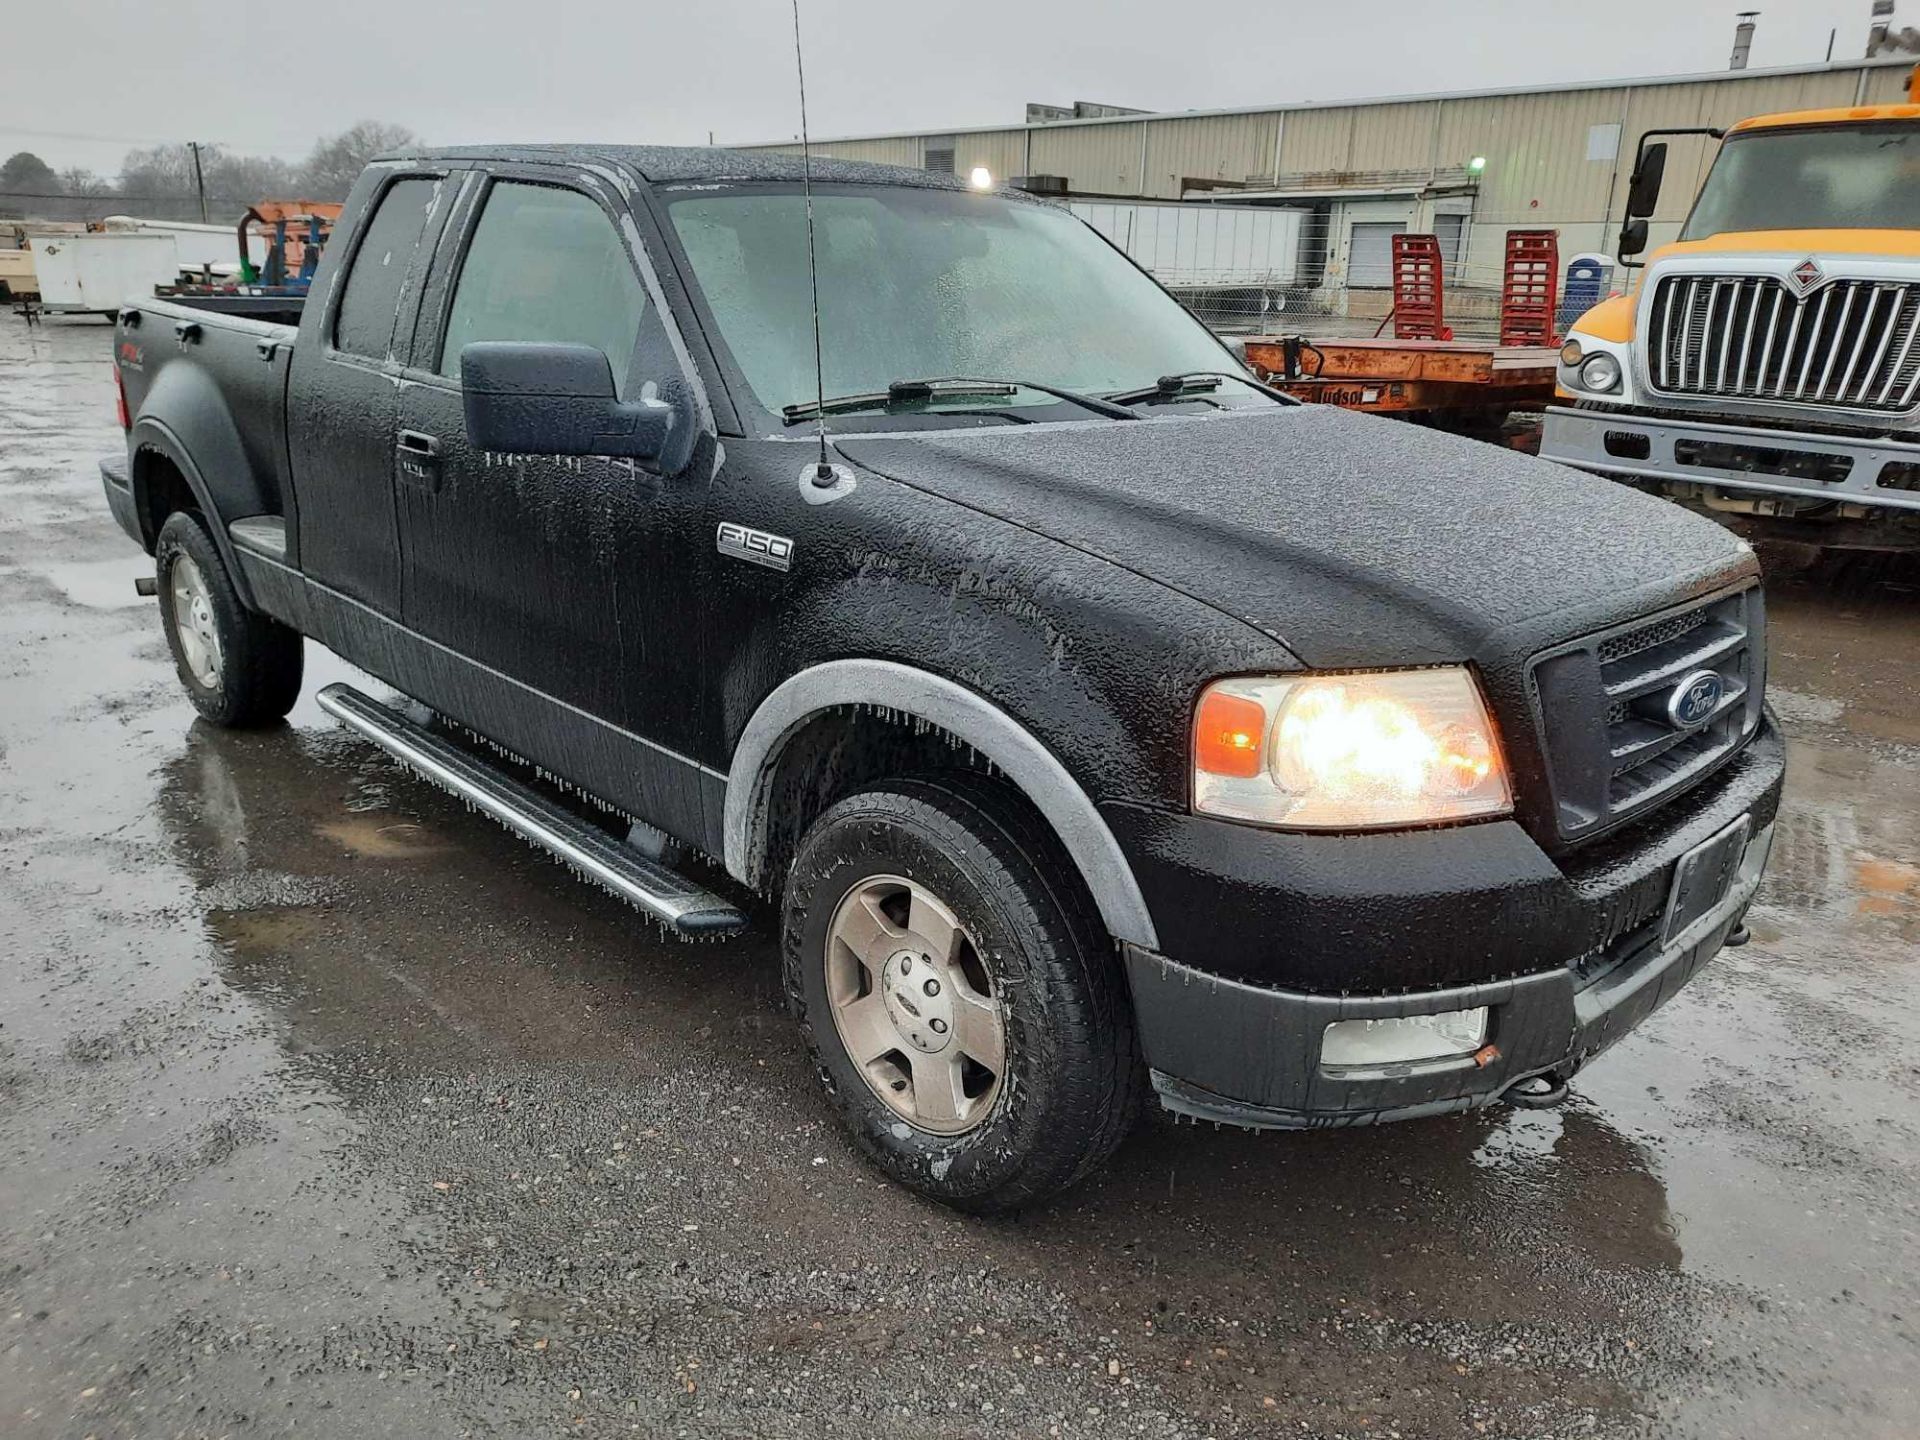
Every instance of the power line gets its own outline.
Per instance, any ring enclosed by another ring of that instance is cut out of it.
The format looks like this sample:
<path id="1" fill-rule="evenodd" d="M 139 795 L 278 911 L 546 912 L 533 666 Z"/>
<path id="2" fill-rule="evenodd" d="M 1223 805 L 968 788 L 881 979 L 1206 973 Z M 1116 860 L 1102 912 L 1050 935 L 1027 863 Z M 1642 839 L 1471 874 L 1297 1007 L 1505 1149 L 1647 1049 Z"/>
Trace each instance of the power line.
<path id="1" fill-rule="evenodd" d="M 152 143 L 151 137 L 142 138 L 127 136 L 65 131 L 16 126 L 0 123 L 0 135 L 52 139 L 63 139 L 115 144 L 148 145 Z"/>
<path id="2" fill-rule="evenodd" d="M 0 121 L 0 136 L 68 140 L 107 144 L 122 144 L 140 148 L 157 148 L 169 143 L 150 134 L 142 137 L 56 130 L 27 126 L 16 126 Z M 311 147 L 314 141 L 292 142 L 267 150 L 241 150 L 235 142 L 216 140 L 202 142 L 235 153 L 281 158 L 280 151 Z"/>
<path id="3" fill-rule="evenodd" d="M 0 199 L 73 200 L 80 201 L 115 200 L 158 203 L 196 200 L 197 192 L 189 186 L 180 190 L 166 193 L 142 194 L 118 192 L 38 192 L 0 189 Z M 209 191 L 206 197 L 210 202 L 251 204 L 259 198 L 222 194 Z"/>

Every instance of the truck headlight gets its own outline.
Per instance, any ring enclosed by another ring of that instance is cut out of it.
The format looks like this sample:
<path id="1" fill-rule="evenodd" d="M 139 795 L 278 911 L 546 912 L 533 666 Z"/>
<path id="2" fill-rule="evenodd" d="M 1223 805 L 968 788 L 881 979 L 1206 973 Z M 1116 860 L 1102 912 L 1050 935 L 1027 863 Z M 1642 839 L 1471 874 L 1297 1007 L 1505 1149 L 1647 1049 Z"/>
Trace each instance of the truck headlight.
<path id="1" fill-rule="evenodd" d="M 1294 829 L 1360 829 L 1427 824 L 1511 813 L 1512 796 L 1495 728 L 1472 675 L 1462 666 L 1386 672 L 1325 672 L 1286 677 L 1228 679 L 1205 689 L 1196 710 L 1193 756 L 1195 809 L 1204 814 Z"/>
<path id="2" fill-rule="evenodd" d="M 1588 356 L 1578 369 L 1579 382 L 1582 388 L 1597 393 L 1610 393 L 1617 389 L 1621 380 L 1621 368 L 1617 359 L 1608 353 L 1599 352 Z"/>

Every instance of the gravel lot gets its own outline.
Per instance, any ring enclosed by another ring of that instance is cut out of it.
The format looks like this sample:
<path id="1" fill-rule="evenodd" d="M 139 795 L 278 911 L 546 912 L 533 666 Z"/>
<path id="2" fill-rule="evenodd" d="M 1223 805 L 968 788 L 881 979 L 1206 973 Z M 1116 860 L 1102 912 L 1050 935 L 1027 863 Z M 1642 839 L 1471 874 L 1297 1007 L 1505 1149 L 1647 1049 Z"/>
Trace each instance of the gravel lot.
<path id="1" fill-rule="evenodd" d="M 1920 1382 L 1920 566 L 1831 568 L 1773 593 L 1773 686 L 1793 744 L 1789 793 L 1755 935 L 1580 1081 L 1569 1105 L 1289 1138 L 1149 1121 L 1098 1179 L 1046 1210 L 1001 1223 L 961 1219 L 879 1182 L 832 1126 L 780 1004 L 768 922 L 740 941 L 683 947 L 302 705 L 287 728 L 237 735 L 201 725 L 176 685 L 153 605 L 132 590 L 148 563 L 107 517 L 94 458 L 116 446 L 106 325 L 0 319 L 0 1435 L 14 1437 L 607 1435 L 868 1436 L 1914 1436 Z M 307 694 L 350 671 L 312 649 Z"/>

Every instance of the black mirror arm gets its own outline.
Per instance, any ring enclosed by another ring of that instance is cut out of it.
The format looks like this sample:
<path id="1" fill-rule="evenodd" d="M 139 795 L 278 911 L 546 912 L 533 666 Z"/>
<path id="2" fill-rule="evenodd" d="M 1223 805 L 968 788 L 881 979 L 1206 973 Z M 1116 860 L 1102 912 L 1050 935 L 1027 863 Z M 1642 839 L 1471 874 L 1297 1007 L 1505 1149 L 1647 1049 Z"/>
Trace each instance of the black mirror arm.
<path id="1" fill-rule="evenodd" d="M 679 474 L 691 461 L 697 438 L 697 412 L 687 383 L 677 378 L 646 387 L 649 392 L 634 400 L 610 402 L 604 434 L 623 437 L 644 437 L 654 457 L 651 467 L 667 477 Z"/>
<path id="2" fill-rule="evenodd" d="M 1635 166 L 1629 181 L 1627 208 L 1615 256 L 1623 268 L 1642 268 L 1642 262 L 1629 258 L 1645 249 L 1646 231 L 1644 221 L 1653 211 L 1652 201 L 1657 198 L 1659 180 L 1664 178 L 1665 145 L 1660 145 L 1660 177 L 1655 180 L 1655 195 L 1650 197 L 1643 214 L 1635 205 L 1636 193 L 1641 187 L 1649 155 L 1649 142 L 1672 136 L 1702 136 L 1721 141 L 1727 132 L 1722 127 L 1674 127 L 1649 130 L 1640 136 L 1636 152 Z"/>

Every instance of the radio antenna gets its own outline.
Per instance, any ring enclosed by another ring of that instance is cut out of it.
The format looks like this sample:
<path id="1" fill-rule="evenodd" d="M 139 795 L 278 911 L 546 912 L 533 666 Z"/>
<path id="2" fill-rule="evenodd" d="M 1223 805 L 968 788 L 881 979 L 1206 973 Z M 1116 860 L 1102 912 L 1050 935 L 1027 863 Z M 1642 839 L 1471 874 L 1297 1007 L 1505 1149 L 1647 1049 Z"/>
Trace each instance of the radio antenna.
<path id="1" fill-rule="evenodd" d="M 800 109 L 804 196 L 816 387 L 816 414 L 819 451 L 815 482 L 824 486 L 833 483 L 832 467 L 829 460 L 824 392 L 824 384 L 814 216 L 811 192 L 811 158 L 807 116 L 799 0 L 793 0 L 792 6 Z"/>

